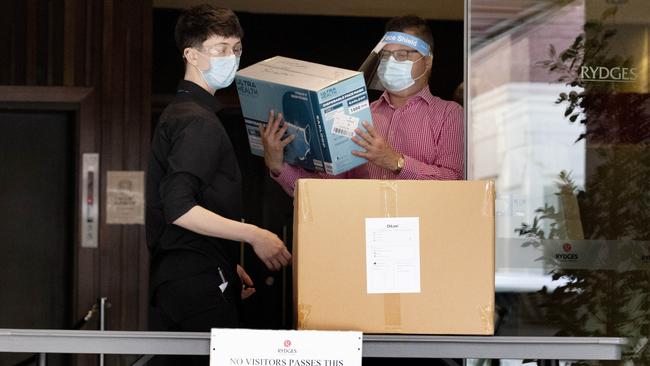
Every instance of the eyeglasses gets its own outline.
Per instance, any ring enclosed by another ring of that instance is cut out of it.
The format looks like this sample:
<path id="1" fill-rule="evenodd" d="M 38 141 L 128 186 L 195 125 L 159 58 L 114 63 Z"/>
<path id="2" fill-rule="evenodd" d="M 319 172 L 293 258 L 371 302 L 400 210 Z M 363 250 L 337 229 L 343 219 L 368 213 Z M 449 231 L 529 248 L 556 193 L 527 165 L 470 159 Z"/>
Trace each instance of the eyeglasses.
<path id="1" fill-rule="evenodd" d="M 241 45 L 237 45 L 231 48 L 228 45 L 218 44 L 213 46 L 203 48 L 203 51 L 212 57 L 222 57 L 226 56 L 231 53 L 237 57 L 241 56 L 243 52 L 243 48 Z"/>
<path id="2" fill-rule="evenodd" d="M 391 54 L 397 61 L 404 61 L 408 60 L 411 53 L 419 53 L 419 51 L 415 50 L 397 50 L 393 51 L 381 50 L 379 53 L 379 55 L 382 60 L 386 60 L 390 58 Z"/>

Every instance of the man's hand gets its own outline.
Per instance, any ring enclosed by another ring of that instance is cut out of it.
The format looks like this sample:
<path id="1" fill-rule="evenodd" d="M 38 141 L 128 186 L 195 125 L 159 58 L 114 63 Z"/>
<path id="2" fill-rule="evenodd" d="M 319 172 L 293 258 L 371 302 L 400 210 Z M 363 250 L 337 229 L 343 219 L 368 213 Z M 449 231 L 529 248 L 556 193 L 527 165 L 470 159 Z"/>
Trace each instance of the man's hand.
<path id="1" fill-rule="evenodd" d="M 278 270 L 290 263 L 291 256 L 284 244 L 275 234 L 267 230 L 255 227 L 256 229 L 251 240 L 249 241 L 256 254 L 265 264 L 270 270 Z"/>
<path id="2" fill-rule="evenodd" d="M 397 161 L 400 159 L 401 155 L 397 153 L 377 131 L 374 127 L 364 120 L 363 125 L 367 132 L 360 129 L 359 128 L 355 129 L 356 136 L 353 136 L 352 139 L 356 144 L 366 150 L 364 151 L 353 150 L 351 154 L 364 158 L 378 166 L 391 171 L 395 171 L 397 168 Z"/>
<path id="3" fill-rule="evenodd" d="M 283 119 L 282 113 L 275 115 L 272 109 L 269 114 L 269 120 L 266 126 L 262 124 L 260 126 L 260 132 L 264 149 L 264 158 L 266 166 L 267 166 L 273 175 L 279 175 L 283 166 L 283 162 L 284 148 L 295 139 L 295 135 L 290 135 L 283 139 L 283 137 L 288 128 L 287 124 L 282 123 Z"/>
<path id="4" fill-rule="evenodd" d="M 236 266 L 237 273 L 241 280 L 242 284 L 241 299 L 244 300 L 246 299 L 256 292 L 256 289 L 252 286 L 254 286 L 253 281 L 243 268 L 239 265 Z"/>

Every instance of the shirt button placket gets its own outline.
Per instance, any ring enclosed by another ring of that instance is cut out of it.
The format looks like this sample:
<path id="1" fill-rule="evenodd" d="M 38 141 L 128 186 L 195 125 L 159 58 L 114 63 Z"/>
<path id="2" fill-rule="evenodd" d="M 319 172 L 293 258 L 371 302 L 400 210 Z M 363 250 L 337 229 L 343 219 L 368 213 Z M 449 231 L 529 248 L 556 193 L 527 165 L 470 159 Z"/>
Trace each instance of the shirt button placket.
<path id="1" fill-rule="evenodd" d="M 394 142 L 393 144 L 395 132 L 397 122 L 395 121 L 399 119 L 400 110 L 395 110 L 391 117 L 391 119 L 390 123 L 388 127 L 387 140 L 388 144 L 394 149 L 395 149 Z M 384 171 L 382 175 L 382 179 L 388 179 L 388 175 Z"/>
<path id="2" fill-rule="evenodd" d="M 387 142 L 391 143 L 393 141 L 395 126 L 397 122 L 395 121 L 398 119 L 399 111 L 399 109 L 392 114 L 390 124 L 389 122 L 387 137 Z"/>

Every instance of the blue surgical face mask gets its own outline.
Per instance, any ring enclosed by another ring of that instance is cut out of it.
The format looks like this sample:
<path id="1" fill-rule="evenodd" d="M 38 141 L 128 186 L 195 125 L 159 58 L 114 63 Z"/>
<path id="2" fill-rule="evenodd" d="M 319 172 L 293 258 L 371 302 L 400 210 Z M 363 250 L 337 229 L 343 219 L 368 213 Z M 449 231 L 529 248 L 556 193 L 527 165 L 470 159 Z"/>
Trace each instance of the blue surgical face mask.
<path id="1" fill-rule="evenodd" d="M 392 55 L 388 60 L 381 60 L 377 70 L 377 74 L 383 86 L 389 91 L 398 92 L 406 89 L 415 84 L 415 81 L 424 75 L 424 73 L 416 78 L 412 78 L 412 68 L 414 63 L 423 59 L 425 57 L 422 57 L 416 61 L 407 60 L 405 61 L 397 61 Z"/>
<path id="2" fill-rule="evenodd" d="M 240 58 L 234 55 L 222 57 L 210 57 L 210 67 L 206 70 L 199 70 L 208 86 L 216 90 L 228 87 L 234 80 L 236 72 L 238 69 Z"/>
<path id="3" fill-rule="evenodd" d="M 294 135 L 295 137 L 291 143 L 285 147 L 285 160 L 292 162 L 302 161 L 308 158 L 310 150 L 310 141 L 309 126 L 301 127 L 286 121 L 284 122 L 288 127 L 285 136 Z"/>

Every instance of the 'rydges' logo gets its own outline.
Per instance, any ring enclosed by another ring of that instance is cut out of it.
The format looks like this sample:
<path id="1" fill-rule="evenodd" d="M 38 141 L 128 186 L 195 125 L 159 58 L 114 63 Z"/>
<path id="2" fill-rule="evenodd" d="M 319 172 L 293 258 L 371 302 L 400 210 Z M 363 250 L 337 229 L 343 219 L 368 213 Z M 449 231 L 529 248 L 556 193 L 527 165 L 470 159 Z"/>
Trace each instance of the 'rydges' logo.
<path id="1" fill-rule="evenodd" d="M 557 260 L 561 262 L 574 262 L 578 260 L 578 254 L 572 252 L 573 249 L 571 244 L 569 243 L 564 243 L 562 246 L 562 253 L 556 253 L 554 257 Z"/>
<path id="2" fill-rule="evenodd" d="M 291 340 L 287 339 L 283 341 L 283 346 L 282 348 L 278 348 L 278 353 L 289 354 L 293 354 L 297 353 L 297 350 L 295 348 L 291 348 L 292 344 Z"/>
<path id="3" fill-rule="evenodd" d="M 582 66 L 580 69 L 580 79 L 587 82 L 635 82 L 638 77 L 638 72 L 636 68 L 622 67 L 589 66 Z"/>
<path id="4" fill-rule="evenodd" d="M 237 89 L 240 95 L 245 95 L 253 97 L 257 97 L 258 95 L 258 91 L 255 82 L 250 80 L 236 79 L 236 81 Z"/>

